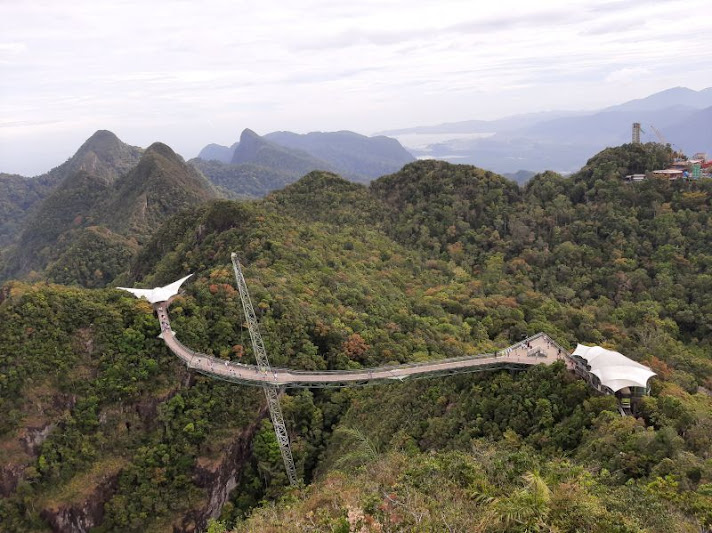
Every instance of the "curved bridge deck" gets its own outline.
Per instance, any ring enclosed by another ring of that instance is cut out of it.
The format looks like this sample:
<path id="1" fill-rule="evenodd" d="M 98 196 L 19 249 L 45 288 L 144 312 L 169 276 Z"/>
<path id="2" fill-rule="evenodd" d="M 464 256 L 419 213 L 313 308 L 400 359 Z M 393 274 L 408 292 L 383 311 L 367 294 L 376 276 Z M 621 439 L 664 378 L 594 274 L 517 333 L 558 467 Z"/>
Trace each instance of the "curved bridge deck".
<path id="1" fill-rule="evenodd" d="M 474 356 L 445 359 L 416 363 L 351 370 L 307 371 L 273 368 L 271 373 L 263 372 L 255 365 L 247 365 L 228 361 L 193 351 L 178 341 L 170 325 L 166 302 L 155 306 L 161 325 L 162 332 L 160 336 L 171 351 L 187 364 L 188 368 L 218 379 L 255 386 L 273 385 L 279 387 L 290 387 L 313 388 L 363 385 L 378 381 L 396 380 L 400 381 L 414 378 L 502 369 L 517 369 L 538 364 L 551 364 L 560 359 L 569 365 L 568 352 L 544 333 L 539 333 L 495 353 L 486 353 Z"/>

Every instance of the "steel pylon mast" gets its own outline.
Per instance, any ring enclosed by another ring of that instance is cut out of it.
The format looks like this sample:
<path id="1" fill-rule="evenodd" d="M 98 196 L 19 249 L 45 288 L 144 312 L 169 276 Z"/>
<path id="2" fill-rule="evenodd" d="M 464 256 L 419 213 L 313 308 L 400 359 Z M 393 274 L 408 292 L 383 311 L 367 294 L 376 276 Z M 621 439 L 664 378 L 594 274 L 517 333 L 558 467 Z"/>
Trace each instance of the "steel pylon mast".
<path id="1" fill-rule="evenodd" d="M 249 331 L 257 365 L 260 371 L 265 374 L 272 374 L 272 372 L 261 335 L 259 331 L 258 324 L 238 257 L 236 253 L 232 253 L 231 258 L 238 289 Z M 266 397 L 271 418 L 287 474 L 291 485 L 297 485 L 296 469 L 291 451 L 289 438 L 283 416 L 279 399 L 280 391 L 277 384 L 265 384 L 263 388 Z"/>

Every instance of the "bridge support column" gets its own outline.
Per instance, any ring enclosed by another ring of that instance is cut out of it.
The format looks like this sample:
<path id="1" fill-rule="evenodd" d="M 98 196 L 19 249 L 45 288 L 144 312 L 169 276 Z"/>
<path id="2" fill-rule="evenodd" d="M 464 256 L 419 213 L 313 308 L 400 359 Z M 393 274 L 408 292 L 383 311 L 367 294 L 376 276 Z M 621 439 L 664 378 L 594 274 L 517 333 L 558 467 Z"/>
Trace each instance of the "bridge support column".
<path id="1" fill-rule="evenodd" d="M 277 386 L 269 384 L 263 387 L 267 401 L 271 419 L 284 463 L 289 481 L 291 485 L 296 485 L 298 481 L 295 465 L 291 451 L 289 438 L 283 416 L 279 399 L 280 390 Z"/>
<path id="2" fill-rule="evenodd" d="M 260 371 L 265 375 L 271 375 L 272 372 L 261 335 L 259 331 L 257 320 L 240 264 L 236 254 L 232 252 L 231 257 L 235 276 L 252 343 L 255 358 Z M 289 481 L 292 486 L 298 482 L 289 439 L 284 420 L 279 399 L 279 387 L 274 384 L 265 384 L 263 388 L 266 396 L 271 418 Z"/>

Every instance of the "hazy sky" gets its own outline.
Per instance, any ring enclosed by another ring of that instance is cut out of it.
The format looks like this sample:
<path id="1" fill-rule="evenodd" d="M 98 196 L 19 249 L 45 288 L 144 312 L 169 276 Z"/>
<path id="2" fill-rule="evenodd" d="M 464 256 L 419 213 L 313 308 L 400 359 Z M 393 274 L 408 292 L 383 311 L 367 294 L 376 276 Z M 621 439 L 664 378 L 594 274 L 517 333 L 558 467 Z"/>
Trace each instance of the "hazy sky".
<path id="1" fill-rule="evenodd" d="M 96 129 L 110 129 L 127 143 L 146 147 L 155 140 L 164 141 L 188 159 L 208 143 L 232 144 L 246 126 L 262 134 L 281 129 L 300 132 L 348 129 L 367 134 L 386 129 L 480 118 L 496 118 L 514 113 L 554 109 L 595 109 L 681 85 L 696 89 L 712 86 L 712 35 L 709 0 L 662 1 L 548 0 L 541 2 L 501 0 L 488 2 L 466 1 L 309 0 L 298 2 L 263 0 L 247 2 L 232 0 L 145 1 L 123 0 L 0 0 L 0 171 L 36 175 L 64 162 Z"/>

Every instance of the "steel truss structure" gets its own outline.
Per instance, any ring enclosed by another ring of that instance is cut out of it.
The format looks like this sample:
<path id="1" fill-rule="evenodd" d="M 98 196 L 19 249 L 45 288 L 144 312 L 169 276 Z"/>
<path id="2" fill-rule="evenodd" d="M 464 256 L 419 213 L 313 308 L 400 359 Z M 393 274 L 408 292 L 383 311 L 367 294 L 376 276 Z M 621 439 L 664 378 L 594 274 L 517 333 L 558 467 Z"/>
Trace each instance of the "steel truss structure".
<path id="1" fill-rule="evenodd" d="M 249 331 L 253 349 L 258 368 L 265 375 L 273 374 L 272 372 L 261 335 L 259 331 L 257 320 L 237 254 L 232 253 L 231 258 L 237 285 Z M 263 386 L 272 422 L 290 484 L 295 486 L 298 482 L 296 470 L 291 450 L 290 443 L 279 400 L 280 390 L 279 386 L 275 384 L 265 384 Z"/>

